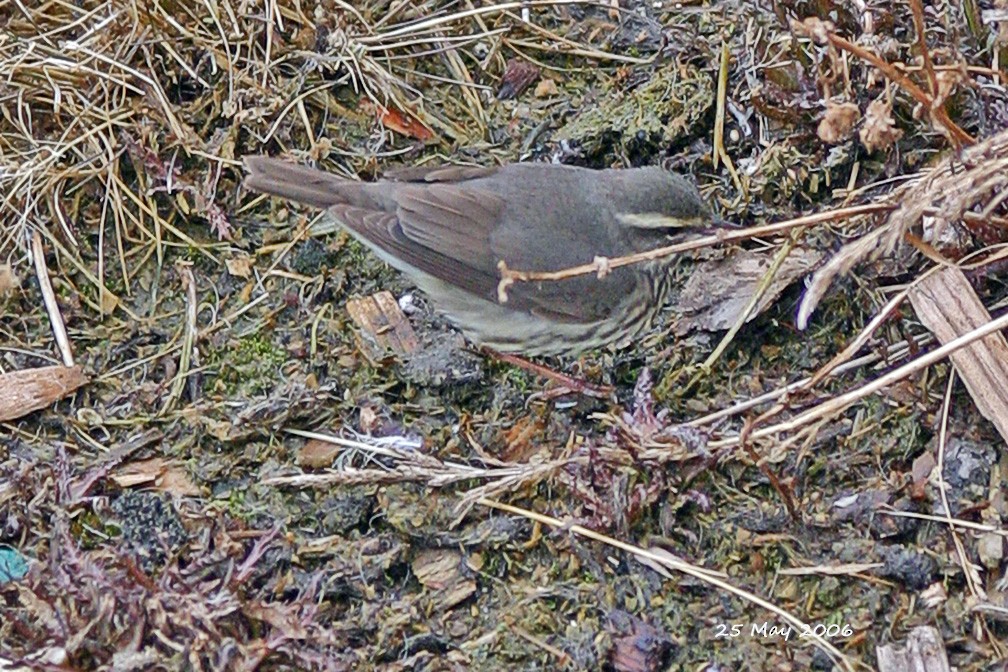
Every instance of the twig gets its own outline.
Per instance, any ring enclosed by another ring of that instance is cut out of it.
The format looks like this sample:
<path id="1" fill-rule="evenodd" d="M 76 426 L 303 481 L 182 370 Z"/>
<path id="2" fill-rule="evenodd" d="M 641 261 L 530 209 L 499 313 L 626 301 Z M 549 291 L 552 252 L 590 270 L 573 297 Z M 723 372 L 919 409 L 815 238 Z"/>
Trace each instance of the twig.
<path id="1" fill-rule="evenodd" d="M 926 354 L 866 384 L 823 402 L 807 410 L 788 421 L 753 431 L 750 438 L 755 439 L 771 437 L 784 432 L 792 431 L 803 426 L 835 416 L 853 404 L 885 388 L 894 383 L 947 358 L 949 354 L 977 340 L 1002 329 L 1008 328 L 1008 313 L 980 327 L 973 330 Z M 736 436 L 709 443 L 711 448 L 738 444 L 740 437 Z"/>
<path id="2" fill-rule="evenodd" d="M 938 93 L 938 85 L 932 61 L 926 39 L 924 17 L 924 12 L 921 0 L 909 0 L 922 61 L 922 66 L 927 78 L 929 84 L 932 100 Z"/>
<path id="3" fill-rule="evenodd" d="M 811 37 L 818 42 L 824 41 L 834 47 L 848 52 L 870 63 L 882 71 L 885 76 L 903 89 L 922 105 L 932 112 L 934 118 L 940 126 L 946 129 L 949 137 L 957 147 L 973 144 L 975 140 L 951 120 L 942 106 L 933 108 L 934 99 L 925 92 L 907 75 L 875 54 L 835 34 L 832 30 L 832 24 L 812 17 L 804 22 L 792 21 L 792 28 Z"/>
<path id="4" fill-rule="evenodd" d="M 689 241 L 630 255 L 610 258 L 598 257 L 591 263 L 579 265 L 556 271 L 543 272 L 523 271 L 509 268 L 504 260 L 499 261 L 498 269 L 501 274 L 501 280 L 498 285 L 498 298 L 502 303 L 507 301 L 507 290 L 514 282 L 528 282 L 546 280 L 558 280 L 589 274 L 603 275 L 611 269 L 666 257 L 688 251 L 710 247 L 715 245 L 742 241 L 831 221 L 837 221 L 858 216 L 891 211 L 897 206 L 885 204 L 865 204 L 808 215 L 771 224 L 735 230 L 723 229 L 714 234 L 699 237 Z M 663 218 L 648 215 L 649 225 L 660 225 L 663 220 L 667 219 L 669 226 L 675 226 L 681 223 L 674 218 Z"/>

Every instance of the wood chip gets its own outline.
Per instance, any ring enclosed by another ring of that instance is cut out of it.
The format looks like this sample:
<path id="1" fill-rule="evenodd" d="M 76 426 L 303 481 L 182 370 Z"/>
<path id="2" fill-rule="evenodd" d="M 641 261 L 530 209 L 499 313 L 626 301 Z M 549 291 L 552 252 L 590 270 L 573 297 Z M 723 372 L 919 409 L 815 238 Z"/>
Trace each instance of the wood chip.
<path id="1" fill-rule="evenodd" d="M 931 626 L 919 626 L 910 632 L 906 642 L 902 647 L 893 644 L 877 647 L 876 652 L 879 672 L 951 672 L 944 644 L 937 629 Z"/>
<path id="2" fill-rule="evenodd" d="M 991 317 L 960 269 L 947 267 L 924 278 L 910 294 L 910 300 L 919 319 L 933 333 L 940 343 L 944 344 L 991 321 Z M 1004 440 L 1008 442 L 1008 378 L 1008 342 L 999 331 L 974 342 L 951 354 L 950 358 L 981 414 L 993 423 Z"/>
<path id="3" fill-rule="evenodd" d="M 10 372 L 0 375 L 0 422 L 12 420 L 49 406 L 58 400 L 72 393 L 89 380 L 80 366 L 69 367 L 57 365 Z"/>
<path id="4" fill-rule="evenodd" d="M 387 291 L 382 291 L 368 297 L 352 299 L 347 302 L 347 312 L 363 333 L 359 340 L 361 349 L 369 360 L 376 362 L 391 353 L 401 355 L 410 354 L 418 348 L 418 339 L 409 322 L 391 293 Z"/>

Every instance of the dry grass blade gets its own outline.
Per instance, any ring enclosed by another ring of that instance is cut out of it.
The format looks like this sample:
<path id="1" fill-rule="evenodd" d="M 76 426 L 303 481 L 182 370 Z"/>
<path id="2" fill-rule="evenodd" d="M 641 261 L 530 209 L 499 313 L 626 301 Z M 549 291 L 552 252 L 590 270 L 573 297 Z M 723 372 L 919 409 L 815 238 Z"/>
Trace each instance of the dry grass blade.
<path id="1" fill-rule="evenodd" d="M 49 317 L 51 327 L 65 366 L 70 367 L 74 366 L 73 352 L 66 331 L 65 322 L 55 297 L 46 262 L 40 234 L 35 230 L 32 235 L 32 257 L 35 265 L 36 275 Z"/>
<path id="2" fill-rule="evenodd" d="M 480 497 L 494 496 L 540 482 L 571 462 L 570 458 L 521 464 L 495 464 L 485 467 L 476 467 L 459 462 L 442 460 L 422 452 L 402 437 L 351 439 L 317 433 L 288 429 L 289 434 L 332 444 L 345 449 L 335 460 L 334 469 L 324 473 L 269 477 L 263 482 L 268 485 L 295 487 L 330 487 L 340 484 L 418 482 L 433 488 L 441 488 L 467 481 L 490 481 L 486 484 L 470 490 L 458 505 L 456 524 Z M 362 460 L 372 468 L 359 468 L 353 464 Z M 374 460 L 376 456 L 388 461 L 383 464 Z"/>
<path id="3" fill-rule="evenodd" d="M 1008 327 L 1008 315 L 1004 315 L 978 328 L 973 329 L 938 348 L 858 388 L 834 397 L 800 413 L 792 419 L 775 425 L 757 428 L 744 438 L 750 439 L 766 438 L 816 424 L 835 416 L 855 403 L 910 375 L 945 359 L 951 354 L 977 340 L 988 336 Z M 741 436 L 710 443 L 712 446 L 733 445 L 739 441 Z M 762 416 L 759 421 L 766 420 Z"/>

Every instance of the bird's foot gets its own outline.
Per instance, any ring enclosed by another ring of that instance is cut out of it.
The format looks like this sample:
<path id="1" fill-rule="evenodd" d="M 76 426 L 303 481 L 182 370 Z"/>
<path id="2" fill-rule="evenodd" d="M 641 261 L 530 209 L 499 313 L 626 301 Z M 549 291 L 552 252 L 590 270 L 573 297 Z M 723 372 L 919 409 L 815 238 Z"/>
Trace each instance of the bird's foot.
<path id="1" fill-rule="evenodd" d="M 595 384 L 585 380 L 573 377 L 517 355 L 507 353 L 503 353 L 485 347 L 481 350 L 489 356 L 518 367 L 536 375 L 558 383 L 561 387 L 543 394 L 547 398 L 553 398 L 563 396 L 570 393 L 574 393 L 597 398 L 607 399 L 611 397 L 616 389 L 611 386 Z"/>

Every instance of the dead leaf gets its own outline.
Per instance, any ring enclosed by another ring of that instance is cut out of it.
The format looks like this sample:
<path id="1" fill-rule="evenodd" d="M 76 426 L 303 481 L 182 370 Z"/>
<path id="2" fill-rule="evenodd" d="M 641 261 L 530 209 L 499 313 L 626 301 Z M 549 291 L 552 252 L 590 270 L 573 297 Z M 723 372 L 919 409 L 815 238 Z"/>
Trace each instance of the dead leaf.
<path id="1" fill-rule="evenodd" d="M 535 65 L 519 58 L 515 57 L 508 60 L 505 69 L 497 96 L 499 100 L 513 99 L 539 78 L 541 70 Z"/>
<path id="2" fill-rule="evenodd" d="M 895 122 L 892 117 L 892 108 L 890 103 L 882 99 L 876 99 L 869 104 L 864 117 L 864 123 L 859 133 L 860 141 L 870 153 L 878 149 L 885 149 L 889 147 L 902 137 L 903 131 L 895 127 Z"/>
<path id="3" fill-rule="evenodd" d="M 426 143 L 434 139 L 434 133 L 414 116 L 398 110 L 376 105 L 364 99 L 359 106 L 362 111 L 373 111 L 382 125 L 390 130 Z"/>
<path id="4" fill-rule="evenodd" d="M 119 298 L 113 293 L 103 287 L 100 291 L 101 303 L 101 309 L 104 315 L 113 313 L 119 304 Z"/>
<path id="5" fill-rule="evenodd" d="M 543 78 L 536 85 L 533 95 L 538 98 L 546 98 L 558 95 L 559 91 L 555 81 L 549 78 Z"/>
<path id="6" fill-rule="evenodd" d="M 503 432 L 503 440 L 505 447 L 501 455 L 501 459 L 506 462 L 526 462 L 534 455 L 545 450 L 540 440 L 546 424 L 538 416 L 530 415 L 516 418 L 511 427 Z"/>
<path id="7" fill-rule="evenodd" d="M 620 610 L 615 610 L 609 614 L 605 624 L 605 629 L 611 636 L 613 646 L 609 653 L 609 661 L 613 668 L 620 672 L 649 672 L 664 669 L 663 663 L 672 644 L 665 633 L 658 630 L 645 621 L 627 612 Z"/>
<path id="8" fill-rule="evenodd" d="M 12 267 L 8 264 L 0 264 L 0 300 L 13 294 L 20 286 L 19 280 Z"/>
<path id="9" fill-rule="evenodd" d="M 251 278 L 252 272 L 251 257 L 246 254 L 239 254 L 225 261 L 226 267 L 229 273 L 233 276 L 245 279 Z"/>
<path id="10" fill-rule="evenodd" d="M 850 102 L 840 103 L 827 103 L 825 114 L 818 126 L 817 133 L 820 139 L 830 144 L 835 144 L 847 139 L 860 116 L 860 112 L 856 104 Z"/>
<path id="11" fill-rule="evenodd" d="M 296 458 L 297 464 L 303 468 L 314 469 L 319 469 L 331 467 L 335 458 L 337 457 L 341 450 L 340 446 L 332 443 L 315 439 L 311 439 L 299 450 Z"/>
<path id="12" fill-rule="evenodd" d="M 467 598 L 477 590 L 475 581 L 463 575 L 462 570 L 464 561 L 460 553 L 446 549 L 431 549 L 422 551 L 413 559 L 412 567 L 414 574 L 422 585 L 434 592 L 434 598 L 441 609 L 449 609 Z"/>
<path id="13" fill-rule="evenodd" d="M 929 451 L 921 454 L 912 462 L 911 476 L 912 474 L 911 496 L 915 499 L 923 499 L 925 492 L 925 488 L 931 473 L 936 465 L 936 461 L 932 453 Z"/>
<path id="14" fill-rule="evenodd" d="M 294 640 L 305 639 L 308 635 L 307 630 L 302 622 L 302 618 L 295 605 L 259 602 L 250 600 L 242 606 L 242 611 L 247 616 L 266 623 L 277 630 L 286 638 Z"/>
<path id="15" fill-rule="evenodd" d="M 772 255 L 746 251 L 740 251 L 725 259 L 698 262 L 676 301 L 676 311 L 682 314 L 675 324 L 676 333 L 682 335 L 694 330 L 717 331 L 732 327 L 762 282 L 763 277 L 772 262 Z M 810 272 L 823 253 L 809 249 L 795 249 L 779 268 L 770 286 L 763 295 L 748 319 L 752 319 L 770 305 L 790 283 Z"/>

